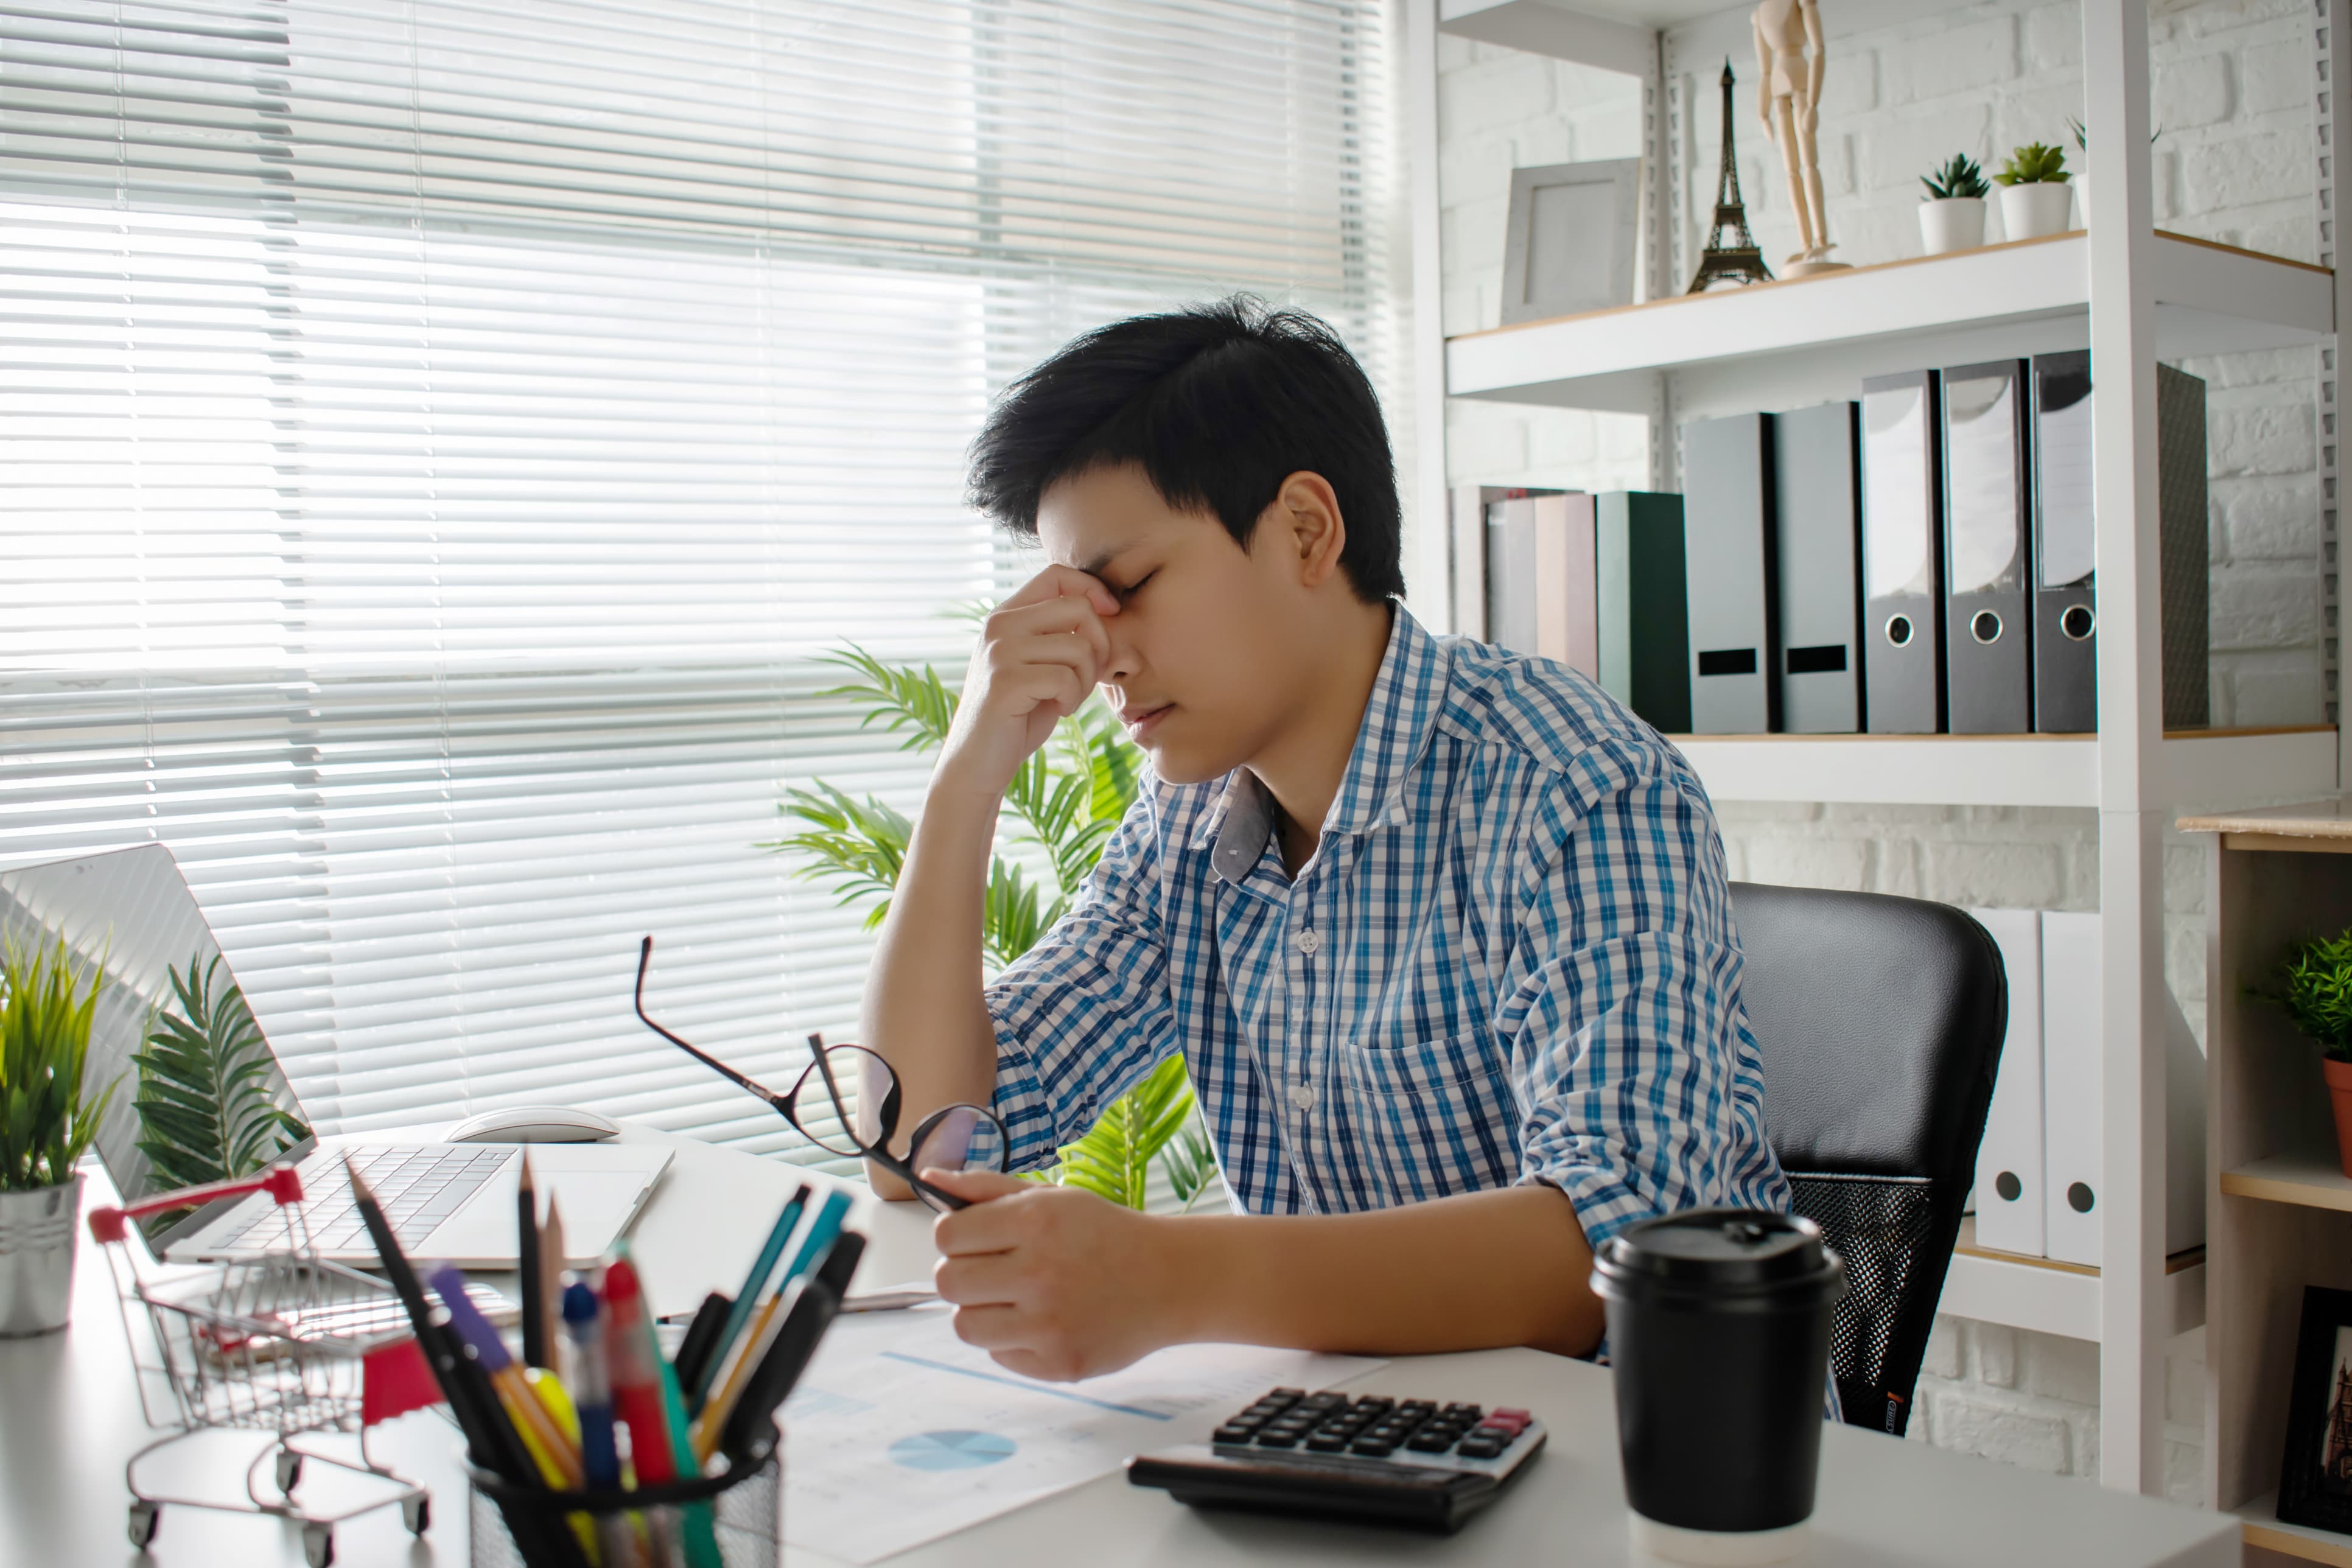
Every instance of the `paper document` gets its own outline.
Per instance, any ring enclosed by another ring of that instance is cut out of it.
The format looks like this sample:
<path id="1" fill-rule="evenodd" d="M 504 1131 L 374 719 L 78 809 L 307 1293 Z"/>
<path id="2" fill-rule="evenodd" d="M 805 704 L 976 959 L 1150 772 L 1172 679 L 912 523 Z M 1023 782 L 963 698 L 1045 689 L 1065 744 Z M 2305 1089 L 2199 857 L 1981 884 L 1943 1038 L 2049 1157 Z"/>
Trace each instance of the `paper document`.
<path id="1" fill-rule="evenodd" d="M 1220 1420 L 1275 1385 L 1319 1389 L 1383 1365 L 1378 1360 L 1228 1345 L 1189 1345 L 1161 1350 L 1122 1372 L 1074 1384 L 1044 1384 L 1008 1371 L 955 1337 L 947 1308 L 922 1309 L 838 1318 L 782 1415 L 787 1449 L 783 1533 L 788 1543 L 857 1564 L 872 1563 L 1118 1469 L 1134 1454 L 1205 1438 Z"/>

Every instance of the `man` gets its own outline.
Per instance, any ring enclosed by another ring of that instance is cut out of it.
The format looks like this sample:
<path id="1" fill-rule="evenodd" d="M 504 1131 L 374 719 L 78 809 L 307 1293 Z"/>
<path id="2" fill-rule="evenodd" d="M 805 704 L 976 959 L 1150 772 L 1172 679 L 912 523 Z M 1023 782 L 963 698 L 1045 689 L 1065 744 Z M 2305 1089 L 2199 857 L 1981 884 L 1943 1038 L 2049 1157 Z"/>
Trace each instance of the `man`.
<path id="1" fill-rule="evenodd" d="M 1400 605 L 1400 522 L 1391 456 L 1375 397 L 1360 367 L 1322 322 L 1242 300 L 1100 328 L 1008 389 L 974 447 L 975 504 L 1042 546 L 1051 563 L 990 616 L 908 855 L 865 997 L 865 1037 L 902 1082 L 905 1125 L 940 1104 L 992 1101 L 1011 1133 L 1013 1169 L 1040 1166 L 1161 1059 L 1184 1057 L 1239 1215 L 1144 1216 L 1076 1190 L 968 1173 L 930 1178 L 974 1204 L 938 1221 L 939 1283 L 962 1336 L 1015 1372 L 1064 1380 L 1114 1370 L 1168 1342 L 1207 1340 L 1393 1354 L 1525 1344 L 1576 1355 L 1595 1350 L 1604 1320 L 1588 1284 L 1593 1246 L 1635 1218 L 1706 1204 L 1786 1207 L 1787 1187 L 1763 1136 L 1758 1057 L 1745 1023 L 1720 844 L 1705 795 L 1675 752 L 1586 679 L 1559 665 L 1428 635 Z M 1080 899 L 1033 952 L 984 988 L 980 920 L 998 800 L 1014 771 L 1099 684 L 1150 761 L 1150 775 Z"/>

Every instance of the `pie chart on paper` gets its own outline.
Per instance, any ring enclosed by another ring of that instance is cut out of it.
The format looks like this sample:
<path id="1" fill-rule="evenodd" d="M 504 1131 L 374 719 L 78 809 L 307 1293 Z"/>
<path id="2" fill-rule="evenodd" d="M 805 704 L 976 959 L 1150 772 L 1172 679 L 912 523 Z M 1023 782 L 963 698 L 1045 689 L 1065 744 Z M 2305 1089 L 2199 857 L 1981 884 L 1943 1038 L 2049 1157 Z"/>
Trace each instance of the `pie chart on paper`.
<path id="1" fill-rule="evenodd" d="M 1013 1455 L 1017 1446 L 1011 1438 L 995 1433 L 970 1430 L 940 1430 L 914 1435 L 895 1441 L 889 1450 L 892 1460 L 901 1467 L 920 1471 L 941 1471 L 975 1468 L 995 1464 Z"/>

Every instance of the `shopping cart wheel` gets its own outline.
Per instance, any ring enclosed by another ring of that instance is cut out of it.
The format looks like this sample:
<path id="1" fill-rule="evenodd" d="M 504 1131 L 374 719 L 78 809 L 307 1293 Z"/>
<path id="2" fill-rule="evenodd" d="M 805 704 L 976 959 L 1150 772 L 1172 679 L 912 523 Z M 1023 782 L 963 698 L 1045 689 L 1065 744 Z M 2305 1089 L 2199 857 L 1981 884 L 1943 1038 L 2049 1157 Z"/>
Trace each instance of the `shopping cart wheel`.
<path id="1" fill-rule="evenodd" d="M 305 1524 L 302 1531 L 305 1558 L 310 1568 L 329 1568 L 334 1560 L 333 1539 L 331 1528 L 322 1524 Z"/>
<path id="2" fill-rule="evenodd" d="M 429 1494 L 420 1494 L 402 1500 L 403 1523 L 413 1536 L 422 1537 L 429 1531 L 431 1523 Z"/>
<path id="3" fill-rule="evenodd" d="M 280 1448 L 275 1457 L 275 1479 L 278 1489 L 283 1494 L 290 1493 L 299 1484 L 302 1471 L 302 1456 L 298 1452 L 286 1448 Z"/>
<path id="4" fill-rule="evenodd" d="M 130 1506 L 128 1515 L 128 1536 L 133 1546 L 143 1549 L 152 1542 L 159 1525 L 160 1509 L 157 1504 L 135 1500 Z"/>

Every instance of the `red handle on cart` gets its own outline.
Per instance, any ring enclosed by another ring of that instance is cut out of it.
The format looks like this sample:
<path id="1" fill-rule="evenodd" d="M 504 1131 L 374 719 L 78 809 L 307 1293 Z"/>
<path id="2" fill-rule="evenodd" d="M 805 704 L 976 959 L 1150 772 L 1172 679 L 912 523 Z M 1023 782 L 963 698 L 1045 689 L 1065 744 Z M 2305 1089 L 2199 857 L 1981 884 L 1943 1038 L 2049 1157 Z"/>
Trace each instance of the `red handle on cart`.
<path id="1" fill-rule="evenodd" d="M 267 1190 L 279 1206 L 302 1201 L 304 1195 L 298 1170 L 290 1164 L 278 1163 L 249 1177 L 201 1184 L 156 1195 L 124 1207 L 102 1206 L 92 1209 L 87 1219 L 93 1238 L 100 1244 L 118 1243 L 125 1238 L 125 1221 L 152 1214 L 200 1206 L 222 1198 Z"/>

